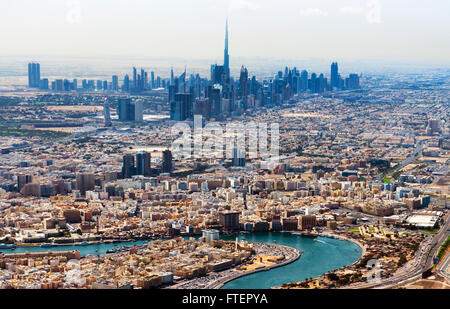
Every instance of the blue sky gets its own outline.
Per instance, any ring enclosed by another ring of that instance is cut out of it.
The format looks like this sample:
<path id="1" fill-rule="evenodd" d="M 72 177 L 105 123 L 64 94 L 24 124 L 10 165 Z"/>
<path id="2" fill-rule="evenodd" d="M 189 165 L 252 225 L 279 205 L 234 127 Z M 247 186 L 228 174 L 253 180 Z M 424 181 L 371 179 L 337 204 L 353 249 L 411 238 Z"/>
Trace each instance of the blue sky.
<path id="1" fill-rule="evenodd" d="M 230 18 L 230 52 L 232 57 L 318 58 L 337 59 L 398 59 L 404 61 L 439 62 L 450 64 L 450 1 L 443 0 L 231 0 L 66 0 L 0 0 L 0 37 L 1 43 L 0 55 L 122 56 L 175 57 L 222 60 L 225 19 Z"/>

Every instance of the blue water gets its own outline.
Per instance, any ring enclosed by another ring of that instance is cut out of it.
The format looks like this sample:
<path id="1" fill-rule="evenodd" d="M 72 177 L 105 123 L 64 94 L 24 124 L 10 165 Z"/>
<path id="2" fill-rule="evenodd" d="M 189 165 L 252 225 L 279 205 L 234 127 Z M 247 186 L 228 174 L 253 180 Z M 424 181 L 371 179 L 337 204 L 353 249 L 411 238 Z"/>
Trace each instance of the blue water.
<path id="1" fill-rule="evenodd" d="M 353 264 L 360 258 L 362 251 L 359 246 L 351 242 L 323 237 L 313 238 L 289 234 L 291 233 L 256 233 L 252 234 L 239 235 L 239 239 L 254 242 L 258 242 L 275 243 L 296 248 L 302 252 L 300 259 L 288 265 L 265 272 L 260 272 L 234 280 L 226 284 L 222 289 L 266 289 L 286 283 L 300 281 L 310 278 L 315 278 L 334 269 Z M 114 244 L 94 244 L 83 246 L 58 246 L 49 248 L 33 247 L 18 247 L 14 250 L 4 249 L 0 249 L 0 252 L 7 253 L 39 252 L 56 251 L 67 251 L 78 250 L 82 256 L 106 254 L 107 250 L 124 246 L 148 245 L 148 241 L 137 241 L 135 242 L 125 242 Z M 221 238 L 225 240 L 235 240 L 236 236 L 222 236 Z"/>
<path id="2" fill-rule="evenodd" d="M 360 258 L 362 251 L 359 246 L 351 242 L 323 237 L 313 238 L 295 235 L 288 233 L 259 233 L 255 234 L 240 235 L 240 239 L 253 242 L 271 242 L 296 248 L 302 252 L 300 259 L 288 265 L 270 270 L 257 273 L 234 280 L 226 284 L 222 289 L 268 289 L 274 286 L 279 286 L 285 283 L 302 281 L 308 278 L 315 278 L 334 269 L 338 269 L 345 266 L 353 264 Z"/>
<path id="3" fill-rule="evenodd" d="M 90 244 L 85 246 L 77 245 L 72 245 L 56 246 L 48 248 L 34 247 L 18 247 L 14 250 L 8 249 L 0 249 L 0 252 L 5 253 L 13 253 L 36 252 L 59 251 L 71 251 L 75 250 L 80 251 L 80 255 L 84 256 L 89 255 L 98 255 L 105 254 L 110 249 L 126 246 L 135 246 L 148 244 L 148 241 L 139 241 L 133 242 L 123 242 L 115 244 L 108 244 L 104 243 L 94 244 Z"/>

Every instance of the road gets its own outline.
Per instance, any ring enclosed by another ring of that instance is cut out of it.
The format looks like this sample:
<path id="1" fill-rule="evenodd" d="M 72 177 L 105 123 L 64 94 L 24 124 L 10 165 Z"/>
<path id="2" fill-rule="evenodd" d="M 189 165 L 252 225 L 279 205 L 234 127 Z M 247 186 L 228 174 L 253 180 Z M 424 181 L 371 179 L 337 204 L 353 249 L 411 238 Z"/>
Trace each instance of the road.
<path id="1" fill-rule="evenodd" d="M 418 159 L 423 155 L 423 141 L 419 141 L 414 151 L 413 155 L 412 155 L 405 160 L 396 167 L 396 170 L 399 170 L 408 165 L 414 162 Z"/>
<path id="2" fill-rule="evenodd" d="M 433 258 L 436 256 L 439 249 L 450 234 L 448 230 L 450 226 L 449 214 L 447 213 L 444 224 L 436 235 L 430 236 L 423 242 L 416 252 L 414 258 L 407 263 L 394 274 L 393 277 L 382 279 L 381 281 L 373 283 L 363 283 L 348 287 L 352 289 L 383 289 L 392 288 L 408 280 L 420 275 L 433 266 Z"/>
<path id="3" fill-rule="evenodd" d="M 449 284 L 450 282 L 450 253 L 448 253 L 443 259 L 443 261 L 437 266 L 436 271 L 440 276 L 446 279 Z"/>

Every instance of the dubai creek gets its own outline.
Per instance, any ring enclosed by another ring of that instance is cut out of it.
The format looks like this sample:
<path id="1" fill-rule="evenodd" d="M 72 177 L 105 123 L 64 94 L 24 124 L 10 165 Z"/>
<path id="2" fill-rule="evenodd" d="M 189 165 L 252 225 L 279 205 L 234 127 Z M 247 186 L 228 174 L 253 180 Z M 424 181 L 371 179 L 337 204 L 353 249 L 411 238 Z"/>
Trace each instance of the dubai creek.
<path id="1" fill-rule="evenodd" d="M 296 235 L 289 233 L 258 233 L 254 234 L 239 235 L 239 238 L 247 241 L 273 243 L 293 247 L 301 251 L 302 254 L 299 260 L 285 266 L 267 271 L 260 272 L 234 280 L 226 284 L 222 289 L 266 289 L 286 283 L 305 280 L 304 279 L 317 277 L 334 269 L 353 264 L 359 259 L 362 253 L 362 249 L 356 244 L 352 242 L 324 237 L 319 237 L 315 238 Z"/>
<path id="2" fill-rule="evenodd" d="M 254 242 L 274 243 L 294 247 L 302 252 L 300 259 L 288 265 L 268 271 L 264 271 L 236 279 L 226 284 L 222 289 L 267 289 L 274 286 L 278 286 L 290 282 L 301 281 L 307 278 L 314 278 L 334 269 L 353 264 L 360 258 L 362 251 L 360 247 L 352 242 L 324 237 L 319 237 L 315 238 L 296 235 L 289 233 L 256 233 L 252 234 L 240 234 L 238 239 Z M 126 246 L 145 245 L 149 241 L 135 241 L 137 242 L 105 243 L 82 245 L 58 246 L 49 248 L 35 247 L 18 247 L 13 250 L 7 250 L 1 249 L 0 252 L 7 253 L 58 251 L 64 251 L 79 250 L 82 256 L 105 254 L 108 250 Z M 222 239 L 227 240 L 235 240 L 235 236 L 223 236 Z"/>

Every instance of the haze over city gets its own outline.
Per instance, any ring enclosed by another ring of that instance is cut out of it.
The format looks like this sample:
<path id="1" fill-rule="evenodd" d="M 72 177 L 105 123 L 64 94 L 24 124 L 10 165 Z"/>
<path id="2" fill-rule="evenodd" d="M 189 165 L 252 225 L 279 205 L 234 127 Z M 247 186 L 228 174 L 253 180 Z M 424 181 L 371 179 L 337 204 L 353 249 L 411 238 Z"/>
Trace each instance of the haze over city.
<path id="1" fill-rule="evenodd" d="M 340 1 L 172 0 L 164 1 L 50 0 L 46 1 L 1 1 L 0 6 L 1 47 L 0 54 L 0 290 L 93 289 L 151 290 L 167 303 L 204 305 L 271 304 L 305 301 L 304 290 L 427 289 L 450 289 L 450 63 L 448 1 L 356 0 Z M 217 289 L 238 290 L 220 298 Z"/>
<path id="2" fill-rule="evenodd" d="M 234 38 L 230 47 L 232 57 L 289 58 L 300 59 L 311 58 L 365 60 L 369 59 L 403 63 L 423 63 L 448 65 L 450 61 L 449 19 L 450 3 L 445 0 L 435 0 L 431 3 L 418 0 L 357 0 L 335 1 L 328 0 L 310 1 L 283 0 L 279 1 L 258 0 L 197 0 L 193 1 L 173 0 L 166 1 L 78 0 L 61 1 L 55 0 L 3 0 L 0 4 L 0 19 L 2 48 L 0 55 L 4 56 L 21 55 L 31 57 L 48 56 L 105 57 L 145 57 L 219 60 L 221 56 L 222 36 L 225 20 L 229 16 L 230 24 L 230 35 Z"/>

